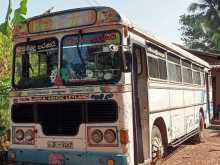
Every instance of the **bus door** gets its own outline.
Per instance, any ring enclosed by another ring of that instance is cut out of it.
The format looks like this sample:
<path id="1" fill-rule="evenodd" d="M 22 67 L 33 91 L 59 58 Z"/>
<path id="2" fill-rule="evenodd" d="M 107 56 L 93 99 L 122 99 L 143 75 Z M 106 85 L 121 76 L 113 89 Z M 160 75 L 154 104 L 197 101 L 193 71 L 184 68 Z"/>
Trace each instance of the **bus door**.
<path id="1" fill-rule="evenodd" d="M 146 53 L 145 48 L 137 45 L 138 44 L 133 44 L 132 76 L 133 101 L 133 115 L 134 143 L 134 151 L 135 163 L 140 162 L 138 163 L 143 163 L 145 159 L 146 160 L 149 159 L 149 152 L 150 154 L 149 147 L 149 125 L 148 123 L 149 119 L 148 104 L 147 100 L 148 100 L 147 96 L 148 92 L 146 75 L 146 71 L 144 67 L 146 63 Z"/>
<path id="2" fill-rule="evenodd" d="M 212 102 L 213 104 L 212 98 L 213 94 L 212 91 L 213 93 L 212 84 L 212 78 L 210 74 L 209 73 L 205 73 L 206 85 L 207 99 L 206 97 L 207 101 L 207 108 L 209 117 L 209 121 L 211 121 L 213 117 L 214 113 L 213 115 L 213 106 Z"/>

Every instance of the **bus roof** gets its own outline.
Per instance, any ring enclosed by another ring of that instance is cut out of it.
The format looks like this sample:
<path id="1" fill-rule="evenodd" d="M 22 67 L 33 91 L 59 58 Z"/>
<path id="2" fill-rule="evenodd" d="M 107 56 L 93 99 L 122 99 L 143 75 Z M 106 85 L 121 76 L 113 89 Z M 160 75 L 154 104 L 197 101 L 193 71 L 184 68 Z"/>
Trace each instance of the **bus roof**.
<path id="1" fill-rule="evenodd" d="M 85 8 L 80 8 L 49 13 L 47 13 L 34 17 L 28 19 L 25 24 L 21 24 L 16 26 L 13 33 L 14 38 L 31 35 L 32 34 L 42 33 L 61 30 L 68 29 L 84 27 L 86 26 L 99 25 L 118 23 L 127 26 L 131 30 L 135 32 L 143 37 L 148 41 L 155 43 L 186 58 L 194 61 L 199 64 L 204 66 L 210 68 L 209 64 L 203 60 L 197 57 L 177 46 L 167 41 L 161 39 L 155 36 L 150 33 L 145 31 L 133 24 L 130 20 L 125 17 L 122 17 L 117 11 L 112 8 L 108 7 L 87 7 Z"/>

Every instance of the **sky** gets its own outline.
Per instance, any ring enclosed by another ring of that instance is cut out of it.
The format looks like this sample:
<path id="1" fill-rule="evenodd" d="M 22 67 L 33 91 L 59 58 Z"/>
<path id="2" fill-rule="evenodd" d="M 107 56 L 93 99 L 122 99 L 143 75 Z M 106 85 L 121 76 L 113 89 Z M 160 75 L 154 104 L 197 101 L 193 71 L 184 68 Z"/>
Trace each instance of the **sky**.
<path id="1" fill-rule="evenodd" d="M 129 18 L 133 22 L 147 31 L 152 33 L 160 38 L 181 44 L 182 44 L 181 37 L 181 31 L 179 30 L 180 26 L 179 21 L 179 16 L 185 13 L 187 13 L 187 9 L 190 3 L 197 1 L 195 0 L 28 0 L 28 12 L 27 17 L 30 17 L 38 15 L 44 12 L 54 6 L 54 11 L 58 11 L 62 10 L 82 7 L 93 6 L 107 6 L 112 7 L 119 11 L 123 15 Z M 5 17 L 6 12 L 8 3 L 8 0 L 0 0 L 0 22 L 3 22 Z M 12 0 L 13 8 L 17 8 L 21 0 Z"/>

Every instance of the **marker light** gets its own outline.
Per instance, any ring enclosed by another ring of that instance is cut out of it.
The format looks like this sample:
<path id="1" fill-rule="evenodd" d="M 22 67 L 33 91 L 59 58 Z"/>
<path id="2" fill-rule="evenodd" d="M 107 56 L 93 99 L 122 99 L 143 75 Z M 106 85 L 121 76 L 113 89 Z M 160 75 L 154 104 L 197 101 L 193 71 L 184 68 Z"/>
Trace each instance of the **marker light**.
<path id="1" fill-rule="evenodd" d="M 24 138 L 24 131 L 20 129 L 18 129 L 15 134 L 16 139 L 19 141 L 23 140 Z"/>
<path id="2" fill-rule="evenodd" d="M 91 135 L 91 139 L 94 141 L 92 142 L 99 143 L 103 140 L 103 133 L 98 129 L 94 129 L 96 130 L 92 131 Z"/>
<path id="3" fill-rule="evenodd" d="M 34 139 L 34 134 L 33 130 L 30 129 L 26 131 L 24 135 L 25 139 L 28 141 L 30 141 Z"/>
<path id="4" fill-rule="evenodd" d="M 104 138 L 106 142 L 110 143 L 114 143 L 116 139 L 116 135 L 115 131 L 111 129 L 107 129 L 104 133 Z"/>
<path id="5" fill-rule="evenodd" d="M 121 144 L 125 145 L 128 144 L 129 137 L 128 136 L 128 130 L 122 130 L 124 129 L 120 130 L 120 140 Z"/>
<path id="6" fill-rule="evenodd" d="M 110 158 L 107 162 L 108 165 L 115 165 L 115 161 L 111 159 Z"/>

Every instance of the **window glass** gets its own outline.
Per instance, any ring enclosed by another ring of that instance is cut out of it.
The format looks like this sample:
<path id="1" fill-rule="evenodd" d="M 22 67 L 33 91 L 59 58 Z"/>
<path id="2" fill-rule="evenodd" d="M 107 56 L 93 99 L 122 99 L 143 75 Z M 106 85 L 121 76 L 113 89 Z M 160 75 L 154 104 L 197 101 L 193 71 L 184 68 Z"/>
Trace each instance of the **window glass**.
<path id="1" fill-rule="evenodd" d="M 200 72 L 194 71 L 193 72 L 193 82 L 194 84 L 201 85 L 201 77 Z"/>
<path id="2" fill-rule="evenodd" d="M 182 81 L 181 74 L 181 67 L 178 65 L 172 63 L 168 63 L 168 67 L 169 79 L 170 81 L 181 82 Z"/>
<path id="3" fill-rule="evenodd" d="M 142 59 L 141 61 L 142 56 L 141 56 L 143 52 L 143 49 L 145 49 L 139 46 L 135 45 L 134 46 L 134 53 L 137 60 L 137 66 L 138 66 L 137 70 L 138 68 L 137 72 L 139 75 L 142 71 Z"/>
<path id="4" fill-rule="evenodd" d="M 22 63 L 22 55 L 20 54 L 16 56 L 15 66 L 14 81 L 15 84 L 19 84 L 20 81 L 21 83 L 22 73 L 22 68 L 23 70 Z"/>
<path id="5" fill-rule="evenodd" d="M 165 50 L 153 44 L 148 44 L 148 52 L 154 55 L 158 56 L 162 58 L 166 58 L 166 55 Z"/>
<path id="6" fill-rule="evenodd" d="M 14 85 L 19 88 L 35 88 L 40 87 L 51 86 L 53 85 L 53 81 L 52 76 L 53 72 L 57 71 L 58 61 L 58 44 L 57 40 L 53 39 L 44 39 L 46 40 L 41 40 L 33 41 L 16 46 L 15 51 L 15 56 L 14 60 L 15 65 L 14 72 Z"/>
<path id="7" fill-rule="evenodd" d="M 199 71 L 203 70 L 201 68 L 201 67 L 198 66 L 194 64 L 192 64 L 192 69 Z"/>
<path id="8" fill-rule="evenodd" d="M 167 74 L 166 61 L 158 58 L 155 58 L 148 56 L 148 64 L 149 76 L 153 78 L 163 79 L 166 80 L 167 78 Z"/>
<path id="9" fill-rule="evenodd" d="M 183 70 L 183 82 L 186 83 L 192 83 L 192 70 L 189 68 L 184 67 Z"/>
<path id="10" fill-rule="evenodd" d="M 186 60 L 182 60 L 182 65 L 186 67 L 191 68 L 191 63 L 190 62 Z"/>
<path id="11" fill-rule="evenodd" d="M 168 63 L 168 69 L 169 79 L 170 81 L 181 82 L 182 80 L 181 70 L 181 66 L 179 65 L 180 63 L 180 58 L 170 53 L 167 56 L 168 61 L 171 61 L 169 62 Z"/>
<path id="12" fill-rule="evenodd" d="M 163 80 L 167 79 L 167 74 L 166 61 L 161 59 L 158 59 L 159 74 L 159 78 L 161 79 L 165 79 Z"/>
<path id="13" fill-rule="evenodd" d="M 148 64 L 149 76 L 153 78 L 159 78 L 158 63 L 157 59 L 152 57 L 148 56 Z"/>
<path id="14" fill-rule="evenodd" d="M 172 62 L 179 64 L 180 64 L 180 58 L 174 55 L 169 53 L 167 56 L 167 59 Z"/>
<path id="15" fill-rule="evenodd" d="M 64 81 L 65 85 L 70 85 L 74 83 L 87 83 L 96 81 L 97 82 L 114 82 L 119 81 L 121 73 L 121 52 L 119 47 L 120 41 L 120 33 L 111 31 L 112 32 L 102 32 L 85 34 L 68 36 L 63 39 L 62 46 L 63 44 L 62 51 L 63 56 L 62 61 L 61 76 Z"/>

